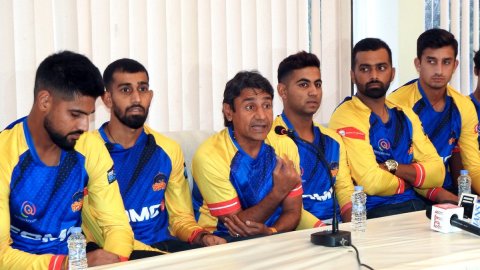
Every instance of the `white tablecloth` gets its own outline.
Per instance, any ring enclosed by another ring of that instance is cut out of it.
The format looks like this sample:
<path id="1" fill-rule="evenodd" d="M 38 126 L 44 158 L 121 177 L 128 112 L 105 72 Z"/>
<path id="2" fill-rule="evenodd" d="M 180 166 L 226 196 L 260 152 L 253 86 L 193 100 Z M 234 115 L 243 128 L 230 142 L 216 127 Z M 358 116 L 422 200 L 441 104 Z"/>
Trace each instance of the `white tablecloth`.
<path id="1" fill-rule="evenodd" d="M 239 242 L 187 251 L 95 268 L 96 269 L 218 269 L 223 270 L 246 269 L 359 269 L 353 247 L 337 247 L 333 248 L 313 245 L 310 241 L 310 235 L 319 229 L 312 229 L 286 233 Z M 445 234 L 433 231 L 429 227 L 430 221 L 425 215 L 425 211 L 411 213 L 369 220 L 367 222 L 367 231 L 363 233 L 352 233 L 352 242 L 360 252 L 360 258 L 362 262 L 376 269 L 480 269 L 480 237 L 464 232 Z M 350 230 L 350 224 L 340 224 L 340 230 Z"/>

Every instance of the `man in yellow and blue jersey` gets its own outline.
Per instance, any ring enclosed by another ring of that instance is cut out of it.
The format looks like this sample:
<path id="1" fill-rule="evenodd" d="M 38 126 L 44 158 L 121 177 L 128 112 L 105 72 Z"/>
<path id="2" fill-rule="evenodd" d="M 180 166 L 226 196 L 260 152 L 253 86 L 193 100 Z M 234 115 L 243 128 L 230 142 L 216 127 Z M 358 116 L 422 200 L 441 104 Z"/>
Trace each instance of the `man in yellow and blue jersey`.
<path id="1" fill-rule="evenodd" d="M 473 59 L 474 63 L 474 73 L 477 77 L 477 84 L 475 89 L 474 92 L 469 95 L 470 98 L 474 105 L 477 115 L 477 119 L 480 124 L 480 51 L 476 51 Z M 478 136 L 478 141 L 480 145 L 480 130 L 479 125 L 476 125 L 475 130 Z"/>
<path id="2" fill-rule="evenodd" d="M 270 132 L 273 120 L 272 102 L 273 96 L 273 89 L 268 80 L 257 72 L 244 71 L 236 74 L 226 85 L 224 93 L 223 108 L 225 128 L 202 143 L 193 158 L 192 167 L 195 184 L 193 192 L 194 206 L 199 224 L 218 235 L 237 237 L 244 237 L 258 235 L 269 235 L 274 233 L 295 230 L 302 214 L 302 188 L 298 168 L 298 152 L 294 143 L 287 137 Z M 311 227 L 318 219 L 311 220 Z"/>
<path id="3" fill-rule="evenodd" d="M 476 193 L 480 192 L 480 159 L 477 130 L 478 121 L 474 106 L 469 98 L 464 96 L 448 84 L 458 64 L 456 57 L 458 52 L 458 44 L 453 34 L 443 29 L 430 29 L 421 34 L 417 40 L 417 58 L 413 61 L 420 77 L 409 82 L 389 95 L 388 99 L 403 106 L 412 108 L 419 117 L 426 133 L 434 145 L 438 153 L 442 158 L 447 172 L 441 188 L 425 190 L 421 192 L 432 202 L 440 202 L 444 200 L 457 201 L 457 179 L 461 169 L 467 169 L 472 179 L 472 190 Z"/>
<path id="4" fill-rule="evenodd" d="M 180 146 L 174 141 L 158 133 L 145 124 L 153 95 L 153 91 L 149 87 L 149 74 L 145 67 L 140 63 L 132 59 L 123 58 L 112 62 L 105 70 L 103 76 L 106 91 L 102 97 L 105 104 L 111 111 L 110 121 L 102 125 L 95 133 L 105 144 L 113 160 L 118 182 L 128 218 L 135 237 L 135 251 L 131 256 L 143 256 L 141 251 L 153 251 L 149 254 L 162 254 L 161 251 L 172 252 L 188 249 L 197 246 L 207 246 L 225 243 L 225 240 L 211 234 L 196 223 L 193 213 L 190 191 L 185 174 L 184 158 Z M 101 226 L 95 219 L 96 213 L 94 209 L 85 204 L 84 219 L 85 231 L 88 238 L 103 247 L 105 240 L 101 233 Z"/>
<path id="5" fill-rule="evenodd" d="M 103 85 L 100 72 L 85 56 L 67 51 L 48 56 L 39 66 L 36 73 L 34 91 L 34 103 L 28 116 L 17 120 L 0 133 L 0 229 L 0 269 L 67 269 L 67 240 L 72 227 L 80 227 L 82 222 L 81 215 L 85 194 L 89 194 L 89 202 L 98 214 L 95 219 L 102 227 L 101 233 L 105 239 L 105 250 L 86 254 L 89 266 L 117 262 L 128 258 L 133 248 L 133 234 L 128 222 L 119 192 L 112 161 L 99 137 L 84 132 L 88 130 L 89 116 L 95 112 L 95 99 L 103 93 Z"/>
<path id="6" fill-rule="evenodd" d="M 410 109 L 385 100 L 385 95 L 395 74 L 395 70 L 392 66 L 391 50 L 384 41 L 374 38 L 366 38 L 358 42 L 354 47 L 352 53 L 352 62 L 351 77 L 358 90 L 355 96 L 346 98 L 337 108 L 331 118 L 329 125 L 341 135 L 345 144 L 352 177 L 357 185 L 362 185 L 367 196 L 367 217 L 371 218 L 403 213 L 425 209 L 425 203 L 417 197 L 414 188 L 423 189 L 441 186 L 445 171 L 442 161 L 432 144 L 424 133 L 417 115 Z"/>
<path id="7" fill-rule="evenodd" d="M 354 189 L 347 161 L 345 148 L 341 137 L 333 130 L 324 127 L 313 121 L 313 116 L 319 108 L 322 98 L 322 83 L 319 59 L 313 54 L 302 51 L 287 57 L 278 66 L 278 83 L 277 90 L 283 102 L 284 108 L 282 114 L 277 116 L 273 125 L 275 130 L 281 128 L 286 129 L 289 135 L 297 145 L 300 157 L 300 162 L 303 192 L 303 205 L 305 210 L 311 213 L 324 223 L 331 223 L 333 215 L 333 191 L 337 194 L 335 203 L 337 211 L 334 215 L 341 215 L 342 222 L 349 222 L 351 218 L 351 203 L 350 199 Z"/>

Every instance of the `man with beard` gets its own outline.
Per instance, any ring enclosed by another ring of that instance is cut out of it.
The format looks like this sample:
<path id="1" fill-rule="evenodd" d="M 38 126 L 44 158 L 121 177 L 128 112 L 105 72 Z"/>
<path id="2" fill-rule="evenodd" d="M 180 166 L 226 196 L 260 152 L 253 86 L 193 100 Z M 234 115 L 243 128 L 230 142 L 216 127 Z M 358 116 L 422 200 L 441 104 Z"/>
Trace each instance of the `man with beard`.
<path id="1" fill-rule="evenodd" d="M 106 91 L 102 97 L 105 104 L 111 111 L 110 121 L 102 125 L 96 133 L 105 143 L 113 160 L 121 193 L 128 217 L 135 236 L 135 251 L 132 255 L 144 256 L 149 252 L 135 252 L 139 250 L 152 251 L 150 255 L 155 255 L 189 249 L 194 247 L 207 246 L 225 243 L 225 240 L 211 234 L 196 223 L 193 213 L 190 191 L 185 174 L 184 159 L 180 146 L 172 140 L 158 133 L 145 124 L 153 94 L 149 87 L 149 75 L 144 66 L 135 60 L 125 58 L 114 61 L 105 70 L 103 76 Z M 95 210 L 90 211 L 89 205 L 85 205 L 84 217 L 86 228 L 87 239 L 93 241 L 103 247 L 104 241 L 99 224 L 95 222 Z"/>
<path id="2" fill-rule="evenodd" d="M 350 72 L 352 81 L 357 87 L 357 94 L 346 99 L 336 110 L 333 114 L 330 123 L 330 127 L 336 129 L 343 139 L 347 150 L 352 177 L 357 185 L 362 185 L 367 196 L 367 217 L 372 218 L 420 210 L 425 208 L 423 201 L 416 197 L 413 187 L 425 189 L 440 186 L 445 173 L 445 169 L 434 147 L 423 132 L 419 119 L 411 109 L 402 107 L 385 100 L 385 95 L 394 76 L 395 70 L 392 66 L 391 50 L 386 43 L 379 39 L 373 38 L 367 38 L 358 42 L 354 47 L 352 53 L 352 67 Z"/>
<path id="3" fill-rule="evenodd" d="M 265 235 L 294 230 L 299 222 L 302 210 L 302 189 L 300 177 L 298 173 L 298 152 L 294 143 L 287 137 L 270 132 L 273 118 L 272 104 L 273 89 L 268 80 L 256 72 L 244 71 L 238 73 L 226 84 L 223 102 L 223 111 L 225 128 L 202 143 L 193 157 L 192 166 L 195 183 L 193 192 L 194 206 L 199 224 L 218 235 L 228 237 L 229 233 L 233 238 L 261 235 Z"/>
<path id="4" fill-rule="evenodd" d="M 118 262 L 129 257 L 133 247 L 133 234 L 125 214 L 113 168 L 113 163 L 100 139 L 90 134 L 82 134 L 88 130 L 89 116 L 95 112 L 95 99 L 103 93 L 103 85 L 100 72 L 85 56 L 66 51 L 48 56 L 39 66 L 36 73 L 34 92 L 34 103 L 29 115 L 14 122 L 0 133 L 0 224 L 0 269 L 67 269 L 67 240 L 72 227 L 81 227 L 81 210 L 87 188 L 92 207 L 98 214 L 95 221 L 102 226 L 101 234 L 106 238 L 104 250 L 87 254 L 88 266 Z"/>
<path id="5" fill-rule="evenodd" d="M 301 172 L 302 172 L 303 200 L 304 209 L 308 211 L 325 223 L 332 223 L 333 210 L 332 193 L 336 192 L 338 203 L 336 215 L 341 215 L 342 222 L 349 222 L 351 218 L 351 204 L 350 199 L 354 189 L 347 161 L 345 148 L 341 138 L 335 131 L 324 127 L 313 121 L 313 116 L 319 108 L 322 98 L 322 83 L 319 59 L 313 54 L 303 51 L 285 58 L 278 66 L 278 83 L 277 90 L 283 102 L 284 108 L 283 113 L 276 118 L 273 126 L 278 132 L 279 128 L 287 130 L 299 149 Z"/>
<path id="6" fill-rule="evenodd" d="M 425 190 L 421 193 L 433 202 L 452 201 L 457 201 L 457 178 L 463 168 L 468 170 L 472 180 L 472 191 L 478 194 L 480 190 L 480 160 L 477 130 L 478 122 L 474 107 L 469 98 L 464 96 L 448 84 L 458 64 L 456 58 L 458 50 L 458 44 L 453 34 L 443 29 L 430 29 L 421 34 L 417 40 L 417 58 L 413 61 L 420 77 L 409 82 L 389 95 L 388 99 L 399 104 L 413 109 L 420 119 L 426 133 L 444 162 L 447 171 L 442 188 Z"/>

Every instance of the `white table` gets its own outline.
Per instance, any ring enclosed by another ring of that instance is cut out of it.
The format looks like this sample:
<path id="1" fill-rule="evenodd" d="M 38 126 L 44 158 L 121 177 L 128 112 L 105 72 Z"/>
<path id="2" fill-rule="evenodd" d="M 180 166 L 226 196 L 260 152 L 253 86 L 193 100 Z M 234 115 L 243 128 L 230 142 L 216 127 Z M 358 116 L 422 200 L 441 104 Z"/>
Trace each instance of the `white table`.
<path id="1" fill-rule="evenodd" d="M 319 230 L 312 229 L 281 234 L 217 246 L 198 249 L 122 263 L 93 268 L 97 269 L 219 269 L 223 270 L 246 269 L 358 269 L 355 252 L 352 247 L 340 247 L 332 248 L 313 245 L 310 241 L 310 234 Z M 429 225 L 430 220 L 426 218 L 425 211 L 416 212 L 376 219 L 368 220 L 366 233 L 352 233 L 352 242 L 360 252 L 360 258 L 362 262 L 376 269 L 480 269 L 480 237 L 464 232 L 444 234 L 430 230 Z M 340 224 L 340 229 L 350 230 L 350 224 Z"/>

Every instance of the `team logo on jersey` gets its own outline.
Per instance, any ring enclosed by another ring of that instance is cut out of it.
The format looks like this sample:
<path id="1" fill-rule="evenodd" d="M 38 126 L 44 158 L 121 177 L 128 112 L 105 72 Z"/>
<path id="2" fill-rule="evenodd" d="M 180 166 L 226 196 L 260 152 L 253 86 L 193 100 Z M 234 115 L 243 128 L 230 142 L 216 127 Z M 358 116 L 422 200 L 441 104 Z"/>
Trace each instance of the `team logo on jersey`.
<path id="1" fill-rule="evenodd" d="M 22 204 L 20 214 L 23 218 L 28 219 L 34 217 L 36 213 L 36 207 L 33 203 L 28 201 L 24 201 Z"/>
<path id="2" fill-rule="evenodd" d="M 329 166 L 330 166 L 330 170 L 332 177 L 336 177 L 337 173 L 338 173 L 339 165 L 337 162 L 331 162 Z"/>
<path id="3" fill-rule="evenodd" d="M 386 139 L 383 138 L 378 141 L 378 147 L 382 150 L 389 150 L 390 148 L 390 142 Z"/>
<path id="4" fill-rule="evenodd" d="M 84 192 L 83 190 L 75 193 L 72 197 L 72 201 L 71 208 L 73 212 L 76 212 L 81 210 L 83 206 L 83 202 Z"/>
<path id="5" fill-rule="evenodd" d="M 456 139 L 453 137 L 451 137 L 448 142 L 450 146 L 451 145 L 454 143 L 455 143 Z"/>
<path id="6" fill-rule="evenodd" d="M 157 191 L 164 190 L 166 187 L 166 175 L 162 173 L 158 173 L 154 178 L 152 187 L 153 191 Z"/>
<path id="7" fill-rule="evenodd" d="M 112 168 L 107 171 L 107 179 L 109 184 L 114 183 L 112 182 L 116 181 L 116 176 L 113 166 L 112 167 Z"/>

